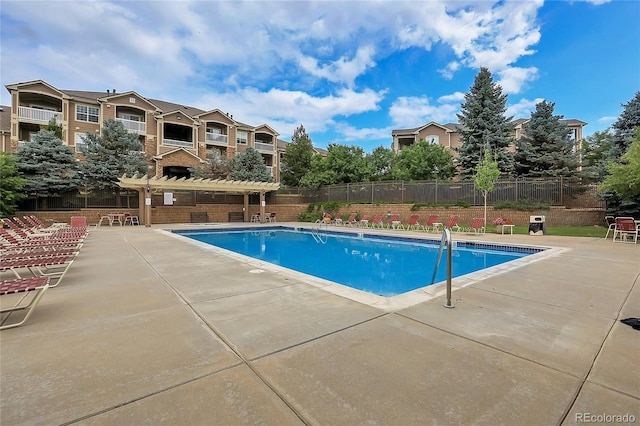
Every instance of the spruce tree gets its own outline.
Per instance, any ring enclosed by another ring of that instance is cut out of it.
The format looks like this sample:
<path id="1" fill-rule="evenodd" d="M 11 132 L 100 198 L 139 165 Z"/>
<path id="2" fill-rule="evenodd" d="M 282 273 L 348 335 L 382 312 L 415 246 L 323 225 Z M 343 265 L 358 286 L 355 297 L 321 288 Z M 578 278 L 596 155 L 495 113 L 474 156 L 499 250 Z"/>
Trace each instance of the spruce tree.
<path id="1" fill-rule="evenodd" d="M 83 139 L 86 145 L 81 150 L 87 159 L 84 165 L 84 172 L 89 188 L 114 189 L 119 196 L 120 189 L 118 185 L 119 179 L 124 174 L 131 177 L 135 174 L 144 175 L 148 173 L 148 165 L 143 150 L 143 144 L 139 141 L 137 133 L 129 133 L 120 122 L 112 119 L 104 121 L 101 134 L 86 133 Z"/>
<path id="2" fill-rule="evenodd" d="M 262 156 L 258 151 L 250 147 L 238 154 L 233 160 L 233 168 L 231 172 L 231 179 L 241 181 L 272 182 L 273 178 L 269 172 Z"/>
<path id="3" fill-rule="evenodd" d="M 79 171 L 79 164 L 72 149 L 63 144 L 62 140 L 55 135 L 54 131 L 42 130 L 34 134 L 31 141 L 19 146 L 16 155 L 19 173 L 27 180 L 24 186 L 25 193 L 39 197 L 45 197 L 57 196 L 62 193 L 75 190 L 81 185 L 82 181 Z"/>
<path id="4" fill-rule="evenodd" d="M 512 122 L 512 117 L 505 117 L 506 109 L 507 95 L 503 94 L 501 86 L 495 83 L 490 72 L 487 68 L 481 68 L 470 90 L 465 96 L 465 101 L 461 106 L 461 112 L 458 116 L 462 144 L 457 150 L 459 157 L 457 161 L 461 178 L 473 178 L 476 172 L 477 165 L 482 162 L 485 149 L 490 149 L 497 162 L 502 174 L 510 175 L 513 171 L 513 156 L 507 149 L 514 141 L 514 126 Z"/>
<path id="5" fill-rule="evenodd" d="M 627 103 L 622 105 L 623 106 L 623 110 L 617 120 L 612 126 L 614 133 L 614 147 L 609 155 L 614 159 L 618 159 L 627 152 L 634 137 L 635 128 L 640 127 L 640 91 L 635 93 L 635 97 Z"/>
<path id="6" fill-rule="evenodd" d="M 298 186 L 303 176 L 310 170 L 311 164 L 311 160 L 314 154 L 312 142 L 307 133 L 302 123 L 298 128 L 295 129 L 290 143 L 286 148 L 281 165 L 280 172 L 280 177 L 283 184 L 290 186 Z"/>
<path id="7" fill-rule="evenodd" d="M 561 116 L 553 115 L 555 104 L 544 101 L 536 104 L 536 110 L 532 113 L 529 121 L 523 125 L 523 134 L 516 143 L 517 149 L 515 155 L 515 167 L 517 176 L 536 177 L 571 177 L 575 175 L 578 165 L 578 159 L 575 150 L 574 142 L 570 137 L 570 131 L 566 125 L 560 122 Z"/>

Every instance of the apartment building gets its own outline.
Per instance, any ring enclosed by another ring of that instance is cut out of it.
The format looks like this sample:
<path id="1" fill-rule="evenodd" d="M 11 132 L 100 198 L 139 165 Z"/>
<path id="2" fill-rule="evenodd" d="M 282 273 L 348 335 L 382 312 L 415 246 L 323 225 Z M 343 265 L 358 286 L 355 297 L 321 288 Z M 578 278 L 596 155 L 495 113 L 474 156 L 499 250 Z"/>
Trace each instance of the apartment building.
<path id="1" fill-rule="evenodd" d="M 279 180 L 279 158 L 278 149 L 286 149 L 286 143 L 279 144 L 278 133 L 266 124 L 255 126 L 235 120 L 231 114 L 215 109 L 206 111 L 196 108 L 160 100 L 146 98 L 134 91 L 118 92 L 114 89 L 97 92 L 59 89 L 41 80 L 6 85 L 11 97 L 11 107 L 0 107 L 0 147 L 2 151 L 15 152 L 20 144 L 29 142 L 32 136 L 53 118 L 62 126 L 63 143 L 73 149 L 80 160 L 83 156 L 80 152 L 83 137 L 87 132 L 99 133 L 105 120 L 114 119 L 122 123 L 127 130 L 138 134 L 144 150 L 150 159 L 150 176 L 190 177 L 190 168 L 203 164 L 208 153 L 218 150 L 222 155 L 231 158 L 250 147 L 255 148 L 262 156 L 275 181 Z"/>
<path id="2" fill-rule="evenodd" d="M 392 149 L 397 154 L 404 148 L 422 140 L 441 145 L 455 157 L 459 156 L 455 149 L 462 145 L 461 136 L 458 130 L 460 124 L 454 123 L 441 124 L 434 122 L 430 122 L 422 126 L 409 129 L 398 129 L 392 131 Z M 571 132 L 569 137 L 574 141 L 574 149 L 577 151 L 581 150 L 583 137 L 582 130 L 588 123 L 575 119 L 564 119 L 559 120 L 566 125 Z M 515 127 L 514 134 L 515 139 L 520 138 L 523 133 L 523 126 L 530 120 L 526 119 L 517 119 L 513 121 Z M 511 145 L 510 149 L 515 152 L 515 146 Z"/>

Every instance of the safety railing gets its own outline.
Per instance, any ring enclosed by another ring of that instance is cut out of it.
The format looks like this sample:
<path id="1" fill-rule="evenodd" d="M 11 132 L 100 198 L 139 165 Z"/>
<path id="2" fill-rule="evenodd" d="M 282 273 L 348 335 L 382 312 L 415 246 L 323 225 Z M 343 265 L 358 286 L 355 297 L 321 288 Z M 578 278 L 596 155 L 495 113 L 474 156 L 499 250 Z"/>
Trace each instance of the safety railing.
<path id="1" fill-rule="evenodd" d="M 447 308 L 453 308 L 454 306 L 451 301 L 452 285 L 452 245 L 451 233 L 449 229 L 444 229 L 442 235 L 441 241 L 432 279 L 431 284 L 435 282 L 436 277 L 446 242 L 447 245 L 447 267 L 446 296 L 446 302 L 443 306 Z"/>

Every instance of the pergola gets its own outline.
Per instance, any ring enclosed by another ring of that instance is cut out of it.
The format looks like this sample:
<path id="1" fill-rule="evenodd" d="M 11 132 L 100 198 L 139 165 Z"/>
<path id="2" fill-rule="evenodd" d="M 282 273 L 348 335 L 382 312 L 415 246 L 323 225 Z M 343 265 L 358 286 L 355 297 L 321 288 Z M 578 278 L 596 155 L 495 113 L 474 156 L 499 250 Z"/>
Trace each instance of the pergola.
<path id="1" fill-rule="evenodd" d="M 128 177 L 124 174 L 119 180 L 118 185 L 122 188 L 133 189 L 139 191 L 139 201 L 140 217 L 148 228 L 151 224 L 151 191 L 155 189 L 168 190 L 197 190 L 223 192 L 239 194 L 244 194 L 244 221 L 248 221 L 249 217 L 249 193 L 260 193 L 260 220 L 265 221 L 265 196 L 266 192 L 275 191 L 280 188 L 280 184 L 276 183 L 247 181 L 241 181 L 212 179 L 178 178 L 138 176 Z"/>

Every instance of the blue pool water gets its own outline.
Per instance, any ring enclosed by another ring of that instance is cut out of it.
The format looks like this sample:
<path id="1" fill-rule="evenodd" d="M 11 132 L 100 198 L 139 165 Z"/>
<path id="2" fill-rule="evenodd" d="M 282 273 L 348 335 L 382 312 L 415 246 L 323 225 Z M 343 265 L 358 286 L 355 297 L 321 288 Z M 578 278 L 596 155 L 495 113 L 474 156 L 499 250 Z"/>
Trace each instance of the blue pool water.
<path id="1" fill-rule="evenodd" d="M 247 256 L 378 295 L 389 297 L 430 285 L 439 248 L 440 242 L 415 239 L 393 238 L 332 232 L 314 232 L 289 228 L 262 228 L 250 230 L 237 230 L 173 231 L 184 236 Z M 452 252 L 452 274 L 454 278 L 532 254 L 541 249 L 524 249 L 459 242 Z M 435 282 L 446 281 L 446 248 Z"/>

